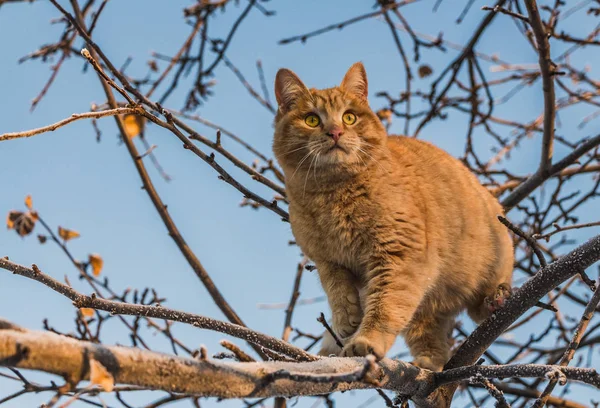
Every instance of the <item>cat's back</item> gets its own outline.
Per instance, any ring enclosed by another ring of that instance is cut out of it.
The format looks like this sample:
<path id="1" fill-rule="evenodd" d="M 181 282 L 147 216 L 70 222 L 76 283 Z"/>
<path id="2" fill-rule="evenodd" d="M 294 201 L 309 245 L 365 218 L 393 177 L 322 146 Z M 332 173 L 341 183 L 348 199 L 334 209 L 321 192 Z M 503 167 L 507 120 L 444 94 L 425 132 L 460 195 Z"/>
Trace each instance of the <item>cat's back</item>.
<path id="1" fill-rule="evenodd" d="M 449 170 L 456 171 L 461 178 L 471 176 L 471 174 L 465 166 L 457 159 L 442 149 L 429 142 L 405 136 L 397 135 L 390 135 L 388 138 L 388 146 L 392 154 L 393 160 L 405 165 L 417 165 L 423 171 L 429 172 L 433 175 L 442 173 Z"/>
<path id="2" fill-rule="evenodd" d="M 391 136 L 388 141 L 392 159 L 397 169 L 396 177 L 403 179 L 405 184 L 411 191 L 410 197 L 419 202 L 422 209 L 421 216 L 426 225 L 429 242 L 435 245 L 444 259 L 464 268 L 468 268 L 467 264 L 463 265 L 464 255 L 468 253 L 472 262 L 484 265 L 495 259 L 499 246 L 506 247 L 501 252 L 509 252 L 510 243 L 507 239 L 508 234 L 496 217 L 504 212 L 499 203 L 462 162 L 443 150 L 427 142 L 401 136 Z"/>
<path id="3" fill-rule="evenodd" d="M 400 168 L 409 168 L 416 172 L 415 183 L 419 185 L 420 189 L 428 190 L 431 195 L 439 198 L 441 203 L 459 202 L 462 207 L 473 204 L 472 199 L 500 213 L 502 212 L 501 206 L 486 188 L 482 186 L 474 174 L 459 160 L 440 148 L 428 142 L 410 137 L 393 135 L 388 137 L 388 146 L 392 154 L 392 158 Z"/>

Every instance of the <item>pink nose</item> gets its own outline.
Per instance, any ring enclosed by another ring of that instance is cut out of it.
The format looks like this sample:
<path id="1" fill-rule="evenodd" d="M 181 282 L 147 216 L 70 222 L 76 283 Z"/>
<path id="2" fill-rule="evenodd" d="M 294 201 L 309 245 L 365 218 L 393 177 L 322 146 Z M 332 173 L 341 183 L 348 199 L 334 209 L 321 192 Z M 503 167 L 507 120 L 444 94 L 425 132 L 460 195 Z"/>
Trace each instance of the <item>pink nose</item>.
<path id="1" fill-rule="evenodd" d="M 343 129 L 337 126 L 332 127 L 327 133 L 328 136 L 332 137 L 335 142 L 336 142 L 339 140 L 343 133 Z"/>

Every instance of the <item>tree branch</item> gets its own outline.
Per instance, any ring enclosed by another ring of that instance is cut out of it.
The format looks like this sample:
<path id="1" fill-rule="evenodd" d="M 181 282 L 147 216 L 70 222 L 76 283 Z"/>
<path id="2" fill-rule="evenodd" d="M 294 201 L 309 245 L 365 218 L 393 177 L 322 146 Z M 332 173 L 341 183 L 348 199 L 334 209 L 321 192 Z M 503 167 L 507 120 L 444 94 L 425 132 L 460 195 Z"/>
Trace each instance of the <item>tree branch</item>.
<path id="1" fill-rule="evenodd" d="M 569 166 L 577 162 L 577 160 L 587 152 L 600 145 L 600 134 L 587 140 L 557 163 L 551 166 L 549 170 L 541 172 L 539 170 L 522 183 L 509 195 L 501 202 L 506 212 L 509 211 L 552 176 L 565 169 Z"/>
<path id="2" fill-rule="evenodd" d="M 0 137 L 0 142 L 13 139 L 31 137 L 38 134 L 53 131 L 68 124 L 81 119 L 96 119 L 109 116 L 121 115 L 131 113 L 138 113 L 136 107 L 119 107 L 121 108 L 110 109 L 101 111 L 72 114 L 71 116 L 53 124 L 39 128 L 33 129 L 26 131 L 1 134 Z"/>
<path id="3" fill-rule="evenodd" d="M 89 308 L 107 311 L 113 314 L 152 317 L 189 324 L 199 328 L 212 330 L 227 334 L 247 341 L 258 346 L 258 351 L 263 347 L 293 358 L 299 361 L 313 361 L 319 358 L 301 349 L 274 337 L 258 333 L 244 326 L 221 321 L 203 316 L 161 307 L 125 303 L 99 298 L 94 295 L 88 296 L 81 294 L 69 286 L 60 282 L 39 270 L 35 264 L 31 269 L 12 262 L 5 258 L 0 258 L 0 268 L 37 281 L 45 285 L 73 301 L 74 306 L 78 308 Z"/>
<path id="4" fill-rule="evenodd" d="M 102 364 L 113 376 L 116 383 L 135 385 L 164 391 L 222 398 L 251 398 L 281 396 L 316 395 L 352 389 L 375 388 L 375 383 L 367 377 L 367 371 L 374 370 L 381 374 L 382 382 L 377 385 L 410 393 L 414 392 L 419 384 L 432 383 L 433 373 L 425 373 L 411 364 L 387 359 L 377 364 L 363 358 L 329 358 L 307 363 L 267 362 L 227 363 L 213 360 L 184 358 L 133 348 L 117 346 L 104 346 L 77 340 L 47 332 L 6 329 L 0 331 L 0 365 L 37 370 L 62 376 L 73 386 L 82 380 L 89 379 L 89 359 L 92 358 Z"/>
<path id="5" fill-rule="evenodd" d="M 544 100 L 544 116 L 542 149 L 539 172 L 543 174 L 550 171 L 552 163 L 553 148 L 555 128 L 556 106 L 556 99 L 554 87 L 554 75 L 556 74 L 553 63 L 550 57 L 550 47 L 547 34 L 542 21 L 540 17 L 536 0 L 525 0 L 525 4 L 528 12 L 529 22 L 536 39 L 543 90 Z"/>
<path id="6" fill-rule="evenodd" d="M 261 362 L 227 363 L 206 359 L 189 359 L 133 348 L 118 346 L 105 346 L 82 341 L 48 332 L 8 329 L 0 329 L 0 366 L 32 369 L 62 376 L 71 387 L 90 377 L 90 358 L 104 366 L 117 384 L 126 384 L 170 392 L 222 398 L 255 398 L 281 396 L 285 397 L 327 394 L 333 392 L 356 389 L 380 388 L 411 396 L 419 401 L 442 384 L 459 382 L 472 377 L 498 378 L 523 377 L 543 378 L 558 373 L 564 378 L 581 382 L 600 388 L 600 377 L 595 370 L 533 364 L 465 367 L 436 374 L 399 360 L 383 359 L 376 364 L 372 358 L 326 358 L 310 362 Z M 0 319 L 0 327 L 10 327 L 10 323 Z"/>
<path id="7" fill-rule="evenodd" d="M 504 307 L 499 310 L 477 327 L 473 332 L 461 345 L 444 368 L 451 369 L 474 364 L 487 348 L 521 315 L 536 304 L 542 297 L 569 278 L 583 271 L 600 259 L 600 234 L 569 253 L 546 266 L 540 270 L 511 295 Z M 434 395 L 429 398 L 429 403 L 440 399 L 444 401 L 445 406 L 449 408 L 456 386 L 448 386 L 442 388 Z"/>

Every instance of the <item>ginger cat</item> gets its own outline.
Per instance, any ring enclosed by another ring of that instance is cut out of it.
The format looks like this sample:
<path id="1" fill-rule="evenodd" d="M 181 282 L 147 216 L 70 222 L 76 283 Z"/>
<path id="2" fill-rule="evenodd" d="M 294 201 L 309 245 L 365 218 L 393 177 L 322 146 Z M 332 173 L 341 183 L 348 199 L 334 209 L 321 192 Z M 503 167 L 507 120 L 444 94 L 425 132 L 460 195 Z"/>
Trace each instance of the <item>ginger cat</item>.
<path id="1" fill-rule="evenodd" d="M 315 263 L 332 312 L 332 328 L 344 344 L 342 351 L 327 333 L 320 355 L 337 354 L 343 356 L 385 355 L 399 334 L 403 335 L 417 366 L 439 371 L 450 357 L 449 337 L 457 314 L 465 308 L 475 321 L 481 322 L 510 295 L 513 255 L 512 242 L 506 229 L 496 218 L 503 213 L 500 205 L 459 160 L 428 143 L 406 137 L 388 137 L 382 123 L 368 105 L 368 90 L 366 73 L 361 63 L 356 63 L 347 72 L 340 86 L 321 90 L 307 88 L 293 72 L 283 68 L 276 75 L 275 92 L 279 108 L 275 121 L 274 153 L 285 174 L 292 231 L 300 247 Z"/>

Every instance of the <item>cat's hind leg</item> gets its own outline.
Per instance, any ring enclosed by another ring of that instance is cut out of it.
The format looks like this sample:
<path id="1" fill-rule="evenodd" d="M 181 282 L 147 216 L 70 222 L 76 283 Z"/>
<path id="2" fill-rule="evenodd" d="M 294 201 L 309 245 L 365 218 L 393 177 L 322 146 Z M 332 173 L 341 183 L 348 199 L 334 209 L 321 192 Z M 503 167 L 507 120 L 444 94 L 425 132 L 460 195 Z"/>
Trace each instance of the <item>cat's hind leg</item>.
<path id="1" fill-rule="evenodd" d="M 512 281 L 513 267 L 512 244 L 509 237 L 506 235 L 502 237 L 506 242 L 498 248 L 499 254 L 497 261 L 493 263 L 494 267 L 487 272 L 488 279 L 484 280 L 481 286 L 467 305 L 467 311 L 469 315 L 476 323 L 480 323 L 497 310 L 503 307 L 506 301 L 512 295 Z"/>

